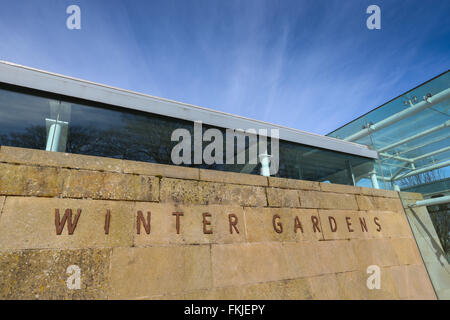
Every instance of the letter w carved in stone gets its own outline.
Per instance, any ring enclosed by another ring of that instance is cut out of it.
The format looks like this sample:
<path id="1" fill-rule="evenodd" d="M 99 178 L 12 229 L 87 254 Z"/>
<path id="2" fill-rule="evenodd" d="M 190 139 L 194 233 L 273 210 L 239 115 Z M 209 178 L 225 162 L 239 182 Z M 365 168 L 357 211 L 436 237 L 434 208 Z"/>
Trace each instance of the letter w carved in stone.
<path id="1" fill-rule="evenodd" d="M 77 209 L 77 213 L 74 220 L 72 220 L 72 209 L 66 209 L 63 217 L 62 220 L 60 218 L 59 209 L 55 209 L 55 218 L 56 234 L 60 236 L 64 228 L 66 222 L 67 220 L 68 230 L 68 234 L 71 235 L 73 234 L 77 225 L 77 223 L 81 214 L 81 209 Z"/>

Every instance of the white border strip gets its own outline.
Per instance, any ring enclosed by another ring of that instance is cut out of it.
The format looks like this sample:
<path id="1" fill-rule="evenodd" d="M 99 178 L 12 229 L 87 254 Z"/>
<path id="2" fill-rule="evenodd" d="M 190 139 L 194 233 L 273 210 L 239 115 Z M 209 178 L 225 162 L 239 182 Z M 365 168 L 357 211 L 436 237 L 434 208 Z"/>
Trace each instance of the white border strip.
<path id="1" fill-rule="evenodd" d="M 137 110 L 192 121 L 201 121 L 206 124 L 223 128 L 256 129 L 278 129 L 280 134 L 280 140 L 284 140 L 302 144 L 370 158 L 378 158 L 377 152 L 370 149 L 366 146 L 333 138 L 273 124 L 201 107 L 118 88 L 48 72 L 0 60 L 0 82 L 6 83 L 92 101 L 108 104 L 128 109 Z"/>

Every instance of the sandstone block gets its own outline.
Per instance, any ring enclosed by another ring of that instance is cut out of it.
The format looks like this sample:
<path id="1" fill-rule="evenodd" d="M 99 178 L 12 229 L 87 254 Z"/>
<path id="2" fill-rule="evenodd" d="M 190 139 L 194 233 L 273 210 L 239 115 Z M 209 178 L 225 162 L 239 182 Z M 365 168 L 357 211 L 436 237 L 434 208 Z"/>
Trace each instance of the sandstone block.
<path id="1" fill-rule="evenodd" d="M 431 300 L 435 300 L 436 296 L 426 271 L 424 265 L 404 265 L 400 266 L 395 266 L 388 268 L 389 272 L 390 272 L 400 299 L 408 299 Z"/>
<path id="2" fill-rule="evenodd" d="M 116 173 L 91 171 L 87 170 L 74 170 L 62 169 L 61 173 L 64 177 L 63 197 L 72 198 L 88 198 L 97 199 L 120 200 L 147 201 L 159 201 L 159 179 L 155 177 Z"/>
<path id="3" fill-rule="evenodd" d="M 302 180 L 292 179 L 281 178 L 273 177 L 269 177 L 268 179 L 269 185 L 270 187 L 274 187 L 288 189 L 309 190 L 314 190 L 319 191 L 320 189 L 319 182 Z"/>
<path id="4" fill-rule="evenodd" d="M 121 161 L 123 160 L 104 157 L 91 156 L 58 152 L 51 152 L 43 150 L 21 148 L 15 147 L 1 146 L 0 153 L 0 162 L 5 162 L 17 164 L 36 165 L 40 166 L 53 167 L 67 168 L 82 169 L 102 171 L 121 172 Z"/>
<path id="5" fill-rule="evenodd" d="M 262 186 L 267 186 L 268 184 L 267 177 L 259 175 L 238 173 L 234 172 L 229 172 L 214 170 L 200 169 L 200 180 L 205 181 L 224 183 L 237 184 L 247 185 Z"/>
<path id="6" fill-rule="evenodd" d="M 338 184 L 326 183 L 320 183 L 320 187 L 322 191 L 329 192 L 337 193 L 354 194 L 360 194 L 361 192 L 360 188 L 358 187 L 347 185 Z"/>
<path id="7" fill-rule="evenodd" d="M 269 242 L 265 243 L 252 243 L 216 245 L 212 245 L 212 261 L 213 287 L 234 286 L 260 282 L 275 281 L 289 278 L 289 272 L 287 258 L 283 252 L 281 243 Z"/>
<path id="8" fill-rule="evenodd" d="M 166 165 L 153 163 L 133 161 L 123 160 L 122 164 L 123 172 L 126 173 L 136 174 L 150 176 L 167 177 L 171 178 L 188 179 L 198 180 L 200 177 L 199 169 L 195 168 L 172 165 Z"/>
<path id="9" fill-rule="evenodd" d="M 208 245 L 198 245 L 196 246 L 173 246 L 157 247 L 135 248 L 114 248 L 111 260 L 111 288 L 110 297 L 113 299 L 132 299 L 149 297 L 157 295 L 162 295 L 183 293 L 189 291 L 210 288 L 212 284 L 210 246 Z"/>
<path id="10" fill-rule="evenodd" d="M 215 204 L 230 205 L 253 206 L 266 206 L 267 202 L 264 187 L 227 184 L 198 181 L 192 181 L 175 179 L 163 178 L 161 182 L 160 201 L 181 204 Z"/>
<path id="11" fill-rule="evenodd" d="M 56 168 L 32 166 L 8 164 L 6 163 L 0 163 L 0 195 L 40 196 L 43 197 L 54 197 L 60 195 L 62 183 L 62 178 L 60 175 L 60 169 Z"/>
<path id="12" fill-rule="evenodd" d="M 0 299 L 91 299 L 108 299 L 109 283 L 109 265 L 111 249 L 91 249 L 61 250 L 36 250 L 0 251 Z M 75 290 L 68 288 L 66 281 L 75 272 L 67 273 L 67 268 L 72 265 L 80 267 L 80 289 Z"/>
<path id="13" fill-rule="evenodd" d="M 269 206 L 274 207 L 300 207 L 299 197 L 297 190 L 284 189 L 274 188 L 267 188 L 267 197 Z"/>
<path id="14" fill-rule="evenodd" d="M 124 246 L 132 246 L 133 213 L 134 204 L 127 202 L 41 198 L 7 197 L 0 221 L 0 250 L 43 248 L 74 248 Z M 70 226 L 69 219 L 63 224 L 66 209 L 72 209 L 72 234 L 69 234 Z M 61 234 L 57 235 L 56 216 L 56 210 L 60 211 L 58 223 L 63 226 Z M 105 235 L 105 227 L 107 210 L 110 211 L 109 233 Z M 81 212 L 76 222 L 78 208 Z"/>

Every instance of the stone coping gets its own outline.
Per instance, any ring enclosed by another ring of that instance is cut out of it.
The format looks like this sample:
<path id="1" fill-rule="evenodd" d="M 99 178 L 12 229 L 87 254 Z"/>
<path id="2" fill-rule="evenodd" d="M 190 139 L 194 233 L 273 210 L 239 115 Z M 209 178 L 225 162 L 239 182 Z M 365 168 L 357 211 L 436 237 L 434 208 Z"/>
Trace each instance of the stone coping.
<path id="1" fill-rule="evenodd" d="M 351 186 L 345 185 L 272 177 L 265 177 L 257 175 L 211 170 L 159 164 L 85 155 L 56 152 L 50 152 L 42 150 L 5 146 L 0 146 L 0 163 L 18 164 L 30 166 L 51 167 L 118 173 L 180 179 L 254 186 L 271 187 L 286 189 L 320 191 L 391 198 L 399 198 L 398 192 L 394 191 Z"/>

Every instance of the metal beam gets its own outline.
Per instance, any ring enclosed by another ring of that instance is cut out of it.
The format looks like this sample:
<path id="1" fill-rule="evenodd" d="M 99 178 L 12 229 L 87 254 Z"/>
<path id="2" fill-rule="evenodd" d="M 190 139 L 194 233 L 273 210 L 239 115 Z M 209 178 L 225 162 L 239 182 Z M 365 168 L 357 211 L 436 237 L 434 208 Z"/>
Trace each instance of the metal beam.
<path id="1" fill-rule="evenodd" d="M 404 154 L 421 148 L 427 146 L 450 138 L 450 136 L 443 136 L 428 142 L 411 148 L 403 151 L 398 152 L 397 155 L 402 154 Z"/>
<path id="2" fill-rule="evenodd" d="M 411 171 L 411 172 L 399 176 L 392 180 L 394 181 L 398 180 L 415 175 L 430 171 L 444 167 L 450 165 L 450 160 L 447 160 L 447 161 L 440 163 L 436 164 L 426 167 Z"/>
<path id="3" fill-rule="evenodd" d="M 443 153 L 450 150 L 450 146 L 443 148 L 436 150 L 432 152 L 422 155 L 411 160 L 414 162 L 415 162 L 422 159 L 433 156 L 438 154 Z"/>
<path id="4" fill-rule="evenodd" d="M 410 163 L 415 162 L 411 159 L 410 159 L 393 155 L 386 153 L 380 153 L 378 154 L 384 157 L 389 159 L 393 159 L 401 161 Z"/>
<path id="5" fill-rule="evenodd" d="M 436 155 L 447 151 L 450 150 L 450 146 L 422 155 L 411 159 L 410 159 L 393 155 L 391 155 L 387 153 L 378 153 L 382 156 L 386 158 L 387 159 L 381 159 L 381 161 L 391 159 L 393 159 L 405 162 L 412 163 L 422 159 Z M 388 165 L 392 166 L 396 165 L 390 164 Z"/>
<path id="6" fill-rule="evenodd" d="M 434 205 L 445 204 L 450 202 L 450 196 L 444 196 L 440 197 L 422 200 L 417 201 L 415 204 L 408 205 L 408 207 L 412 207 L 429 206 Z"/>
<path id="7" fill-rule="evenodd" d="M 394 143 L 379 149 L 377 150 L 380 152 L 384 152 L 391 149 L 417 139 L 430 134 L 446 128 L 450 126 L 450 120 L 447 120 L 446 122 L 442 124 L 429 129 L 421 132 L 417 134 Z"/>
<path id="8" fill-rule="evenodd" d="M 412 116 L 424 110 L 450 98 L 450 87 L 444 90 L 408 108 L 389 117 L 382 120 L 377 123 L 372 125 L 344 139 L 346 141 L 355 141 L 369 135 L 369 133 L 378 131 L 395 123 L 399 121 Z"/>

